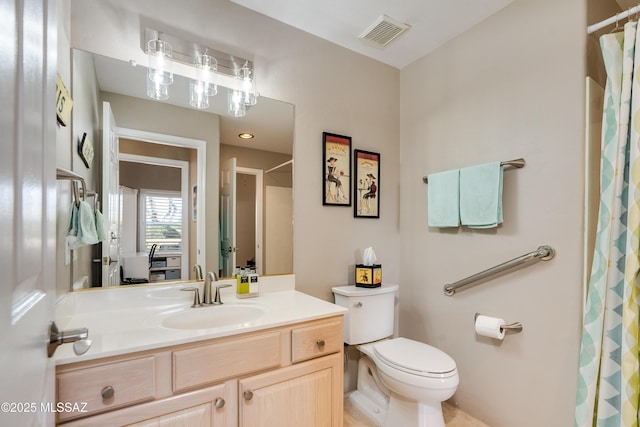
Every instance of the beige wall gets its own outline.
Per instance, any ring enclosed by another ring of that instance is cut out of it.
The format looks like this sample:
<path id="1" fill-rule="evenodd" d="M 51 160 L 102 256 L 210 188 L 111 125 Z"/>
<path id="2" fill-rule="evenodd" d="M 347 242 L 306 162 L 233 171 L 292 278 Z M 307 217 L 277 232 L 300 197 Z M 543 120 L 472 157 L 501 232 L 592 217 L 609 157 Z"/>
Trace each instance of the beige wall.
<path id="1" fill-rule="evenodd" d="M 260 169 L 266 171 L 287 161 L 291 160 L 291 156 L 286 154 L 278 153 L 262 150 L 246 148 L 222 143 L 220 146 L 220 161 L 222 165 L 229 159 L 235 157 L 237 160 L 237 166 L 256 169 Z M 270 185 L 274 186 L 289 187 L 293 187 L 293 177 L 291 171 L 291 167 L 287 166 L 263 176 L 265 186 Z"/>
<path id="2" fill-rule="evenodd" d="M 428 342 L 446 351 L 456 360 L 461 382 L 454 399 L 462 408 L 493 427 L 559 427 L 572 425 L 577 377 L 582 295 L 582 238 L 585 42 L 586 12 L 583 0 L 521 0 L 406 68 L 401 72 L 401 241 L 400 334 Z M 427 188 L 420 178 L 429 173 L 481 163 L 525 157 L 526 168 L 504 172 L 504 224 L 496 230 L 441 230 L 427 227 Z M 533 250 L 545 243 L 557 250 L 556 258 L 502 276 L 447 298 L 442 286 Z M 476 312 L 523 323 L 524 331 L 496 342 L 474 336 L 474 316 Z"/>
<path id="3" fill-rule="evenodd" d="M 190 0 L 186 2 L 167 0 L 141 1 L 115 0 L 109 1 L 88 0 L 73 2 L 71 44 L 78 48 L 125 60 L 134 59 L 143 65 L 147 61 L 140 48 L 140 26 L 150 22 L 168 32 L 178 28 L 181 34 L 192 34 L 195 40 L 235 55 L 247 57 L 254 60 L 260 94 L 294 104 L 295 108 L 294 159 L 294 268 L 298 289 L 327 300 L 332 299 L 331 287 L 352 282 L 353 265 L 360 260 L 362 247 L 373 246 L 384 268 L 386 281 L 398 282 L 400 253 L 399 224 L 399 71 L 223 0 Z M 321 140 L 323 131 L 352 136 L 354 147 L 381 153 L 381 175 L 385 177 L 381 185 L 381 216 L 379 220 L 353 218 L 352 208 L 322 206 L 322 159 Z"/>

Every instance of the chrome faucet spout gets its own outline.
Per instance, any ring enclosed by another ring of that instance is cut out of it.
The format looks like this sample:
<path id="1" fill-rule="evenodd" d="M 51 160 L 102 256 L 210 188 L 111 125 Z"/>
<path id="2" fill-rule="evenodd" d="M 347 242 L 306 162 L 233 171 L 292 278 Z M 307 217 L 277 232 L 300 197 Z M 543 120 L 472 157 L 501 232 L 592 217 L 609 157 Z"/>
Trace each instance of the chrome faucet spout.
<path id="1" fill-rule="evenodd" d="M 205 279 L 203 292 L 204 294 L 203 299 L 203 303 L 208 305 L 213 304 L 212 291 L 211 287 L 213 282 L 217 282 L 218 278 L 215 272 L 208 272 Z"/>
<path id="2" fill-rule="evenodd" d="M 202 270 L 201 266 L 197 264 L 194 266 L 195 278 L 197 280 L 201 280 L 203 279 Z"/>

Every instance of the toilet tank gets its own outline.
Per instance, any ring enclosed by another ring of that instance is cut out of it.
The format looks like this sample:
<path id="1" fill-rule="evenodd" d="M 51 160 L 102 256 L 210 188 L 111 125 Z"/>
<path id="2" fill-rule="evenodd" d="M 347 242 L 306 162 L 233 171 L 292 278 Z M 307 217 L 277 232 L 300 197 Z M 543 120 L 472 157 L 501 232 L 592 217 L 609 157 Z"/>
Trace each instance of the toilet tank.
<path id="1" fill-rule="evenodd" d="M 394 317 L 395 296 L 399 285 L 385 285 L 375 288 L 367 288 L 351 286 L 332 287 L 335 298 L 335 303 L 349 310 L 344 317 L 344 339 L 347 344 L 361 344 L 379 340 L 393 335 L 394 329 Z"/>

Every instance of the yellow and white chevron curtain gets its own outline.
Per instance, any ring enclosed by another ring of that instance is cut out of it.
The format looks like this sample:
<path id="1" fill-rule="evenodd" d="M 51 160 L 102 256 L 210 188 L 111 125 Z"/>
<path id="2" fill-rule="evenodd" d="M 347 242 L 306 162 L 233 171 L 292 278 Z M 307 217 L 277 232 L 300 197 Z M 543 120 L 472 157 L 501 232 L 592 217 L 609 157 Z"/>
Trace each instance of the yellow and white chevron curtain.
<path id="1" fill-rule="evenodd" d="M 578 427 L 595 426 L 609 427 L 638 426 L 639 385 L 638 334 L 639 328 L 638 273 L 640 269 L 640 64 L 640 35 L 636 21 L 625 24 L 624 32 L 604 35 L 600 40 L 607 76 L 603 114 L 600 206 L 594 256 L 584 316 L 574 425 Z"/>

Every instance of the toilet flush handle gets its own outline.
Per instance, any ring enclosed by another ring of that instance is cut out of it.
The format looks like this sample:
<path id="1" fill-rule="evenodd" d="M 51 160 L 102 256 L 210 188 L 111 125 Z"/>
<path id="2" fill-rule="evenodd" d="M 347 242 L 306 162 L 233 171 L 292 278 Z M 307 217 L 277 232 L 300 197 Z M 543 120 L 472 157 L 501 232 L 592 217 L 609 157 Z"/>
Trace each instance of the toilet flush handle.
<path id="1" fill-rule="evenodd" d="M 356 302 L 358 303 L 354 303 L 353 306 L 355 308 L 361 308 L 363 306 L 362 302 Z"/>

